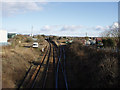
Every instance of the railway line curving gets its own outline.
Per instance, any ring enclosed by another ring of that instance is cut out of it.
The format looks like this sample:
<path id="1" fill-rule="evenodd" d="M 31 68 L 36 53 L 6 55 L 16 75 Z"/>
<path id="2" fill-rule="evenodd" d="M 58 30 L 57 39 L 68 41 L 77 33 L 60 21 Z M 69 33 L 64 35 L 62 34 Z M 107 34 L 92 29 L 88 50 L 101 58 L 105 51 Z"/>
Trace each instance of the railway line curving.
<path id="1" fill-rule="evenodd" d="M 57 88 L 55 89 L 60 88 L 66 88 L 68 90 L 68 85 L 66 73 L 65 66 L 66 66 L 65 63 L 65 58 L 66 60 L 65 54 L 65 50 L 63 46 L 61 45 L 59 45 L 59 47 L 52 41 L 47 40 L 49 44 L 49 46 L 48 46 L 42 59 L 40 64 L 36 66 L 37 65 L 31 65 L 25 76 L 22 81 L 18 88 L 18 89 L 25 88 Z"/>

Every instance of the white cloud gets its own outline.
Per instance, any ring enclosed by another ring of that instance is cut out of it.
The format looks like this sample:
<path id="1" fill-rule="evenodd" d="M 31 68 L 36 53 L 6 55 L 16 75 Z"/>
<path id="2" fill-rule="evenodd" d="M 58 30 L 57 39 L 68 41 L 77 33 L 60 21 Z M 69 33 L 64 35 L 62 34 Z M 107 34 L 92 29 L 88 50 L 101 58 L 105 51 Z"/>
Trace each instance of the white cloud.
<path id="1" fill-rule="evenodd" d="M 95 30 L 108 30 L 112 29 L 119 28 L 119 26 L 118 22 L 114 22 L 113 24 L 108 26 L 109 25 L 105 26 L 99 26 L 99 25 L 95 27 Z"/>
<path id="2" fill-rule="evenodd" d="M 90 26 L 88 31 L 87 29 L 88 28 L 82 25 L 46 25 L 42 27 L 40 31 L 40 33 L 48 35 L 52 35 L 63 36 L 80 36 L 84 37 L 86 35 L 86 31 L 87 32 L 89 36 L 98 36 L 99 35 L 99 31 L 91 29 L 93 28 L 91 27 Z"/>
<path id="3" fill-rule="evenodd" d="M 109 25 L 102 27 L 104 26 L 98 26 L 97 25 L 96 30 L 98 29 L 99 30 L 109 30 L 119 28 L 119 26 L 118 22 L 114 22 L 113 24 L 108 26 Z"/>
<path id="4" fill-rule="evenodd" d="M 119 26 L 118 22 L 114 22 L 112 26 L 111 27 L 112 29 L 117 28 L 119 28 Z"/>
<path id="5" fill-rule="evenodd" d="M 104 27 L 100 26 L 96 26 L 95 29 L 98 30 L 104 30 Z"/>
<path id="6" fill-rule="evenodd" d="M 117 23 L 112 24 L 114 25 L 109 26 L 110 25 L 104 26 L 99 25 L 92 27 L 91 27 L 80 25 L 46 25 L 42 27 L 40 33 L 43 33 L 47 35 L 51 35 L 66 36 L 85 36 L 86 32 L 87 32 L 89 36 L 99 36 L 101 32 L 106 31 L 111 29 L 111 26 L 114 27 L 112 26 L 117 26 Z"/>
<path id="7" fill-rule="evenodd" d="M 48 25 L 44 25 L 46 26 L 42 26 L 44 27 L 40 30 L 47 31 L 52 29 L 53 28 Z"/>
<path id="8" fill-rule="evenodd" d="M 36 2 L 38 3 L 34 2 L 2 2 L 2 7 L 0 7 L 0 8 L 2 11 L 2 15 L 5 16 L 10 16 L 15 15 L 20 13 L 24 13 L 34 11 L 39 11 L 43 10 L 43 5 L 46 3 L 40 3 Z"/>
<path id="9" fill-rule="evenodd" d="M 51 31 L 60 30 L 60 29 L 62 25 L 46 25 L 42 27 L 41 30 L 42 31 L 49 31 L 50 32 Z"/>
<path id="10" fill-rule="evenodd" d="M 64 25 L 61 29 L 61 31 L 73 31 L 82 29 L 84 27 L 81 25 Z"/>
<path id="11" fill-rule="evenodd" d="M 100 31 L 110 30 L 111 29 L 118 28 L 118 23 L 116 22 L 111 25 L 103 26 L 98 25 L 95 27 L 93 27 L 93 30 Z"/>
<path id="12" fill-rule="evenodd" d="M 42 27 L 41 30 L 44 31 L 50 31 L 48 32 L 53 31 L 57 31 L 55 30 L 60 31 L 74 31 L 79 30 L 83 28 L 83 26 L 79 25 L 46 25 Z"/>

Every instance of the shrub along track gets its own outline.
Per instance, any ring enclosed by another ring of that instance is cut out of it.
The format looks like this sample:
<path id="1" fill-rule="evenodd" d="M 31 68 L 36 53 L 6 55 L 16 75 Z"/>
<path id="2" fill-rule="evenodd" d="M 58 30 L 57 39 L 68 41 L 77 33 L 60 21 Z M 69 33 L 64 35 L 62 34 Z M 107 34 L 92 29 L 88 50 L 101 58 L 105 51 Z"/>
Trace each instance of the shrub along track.
<path id="1" fill-rule="evenodd" d="M 69 45 L 65 48 L 66 50 L 66 65 L 67 75 L 67 79 L 69 83 L 69 88 L 105 88 L 118 87 L 118 74 L 120 70 L 119 71 L 118 62 L 119 61 L 117 57 L 118 56 L 117 53 L 113 52 L 110 52 L 102 50 L 94 49 L 96 48 L 85 47 L 81 45 L 77 42 L 73 42 L 73 43 Z"/>

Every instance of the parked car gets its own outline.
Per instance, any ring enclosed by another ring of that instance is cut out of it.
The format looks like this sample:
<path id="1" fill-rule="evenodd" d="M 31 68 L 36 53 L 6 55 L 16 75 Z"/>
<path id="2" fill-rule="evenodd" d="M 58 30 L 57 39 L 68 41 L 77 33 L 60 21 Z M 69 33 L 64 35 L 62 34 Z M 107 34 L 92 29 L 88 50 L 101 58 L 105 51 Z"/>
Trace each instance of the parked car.
<path id="1" fill-rule="evenodd" d="M 38 42 L 34 42 L 33 44 L 33 48 L 38 48 Z"/>

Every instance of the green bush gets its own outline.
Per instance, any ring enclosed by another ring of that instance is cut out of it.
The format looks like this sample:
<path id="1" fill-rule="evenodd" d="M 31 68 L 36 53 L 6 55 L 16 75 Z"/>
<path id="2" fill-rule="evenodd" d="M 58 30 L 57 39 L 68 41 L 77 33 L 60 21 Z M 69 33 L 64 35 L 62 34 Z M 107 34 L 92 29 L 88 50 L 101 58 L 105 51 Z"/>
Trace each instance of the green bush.
<path id="1" fill-rule="evenodd" d="M 65 35 L 63 38 L 66 39 Z"/>
<path id="2" fill-rule="evenodd" d="M 43 34 L 44 35 L 40 35 L 45 38 L 45 35 Z"/>
<path id="3" fill-rule="evenodd" d="M 108 40 L 107 38 L 108 46 L 109 47 L 114 47 L 115 45 L 115 41 L 109 38 Z"/>
<path id="4" fill-rule="evenodd" d="M 108 39 L 104 39 L 102 40 L 104 48 L 105 47 L 115 47 L 115 41 L 113 39 L 109 38 Z"/>
<path id="5" fill-rule="evenodd" d="M 86 35 L 85 40 L 89 40 L 89 36 L 88 38 Z"/>
<path id="6" fill-rule="evenodd" d="M 107 47 L 107 43 L 108 44 L 106 39 L 103 39 L 102 42 L 103 42 L 103 46 L 106 47 Z"/>
<path id="7" fill-rule="evenodd" d="M 33 42 L 32 38 L 28 38 L 24 41 L 28 43 L 30 42 Z"/>
<path id="8" fill-rule="evenodd" d="M 61 40 L 61 37 L 59 37 L 58 40 Z"/>

